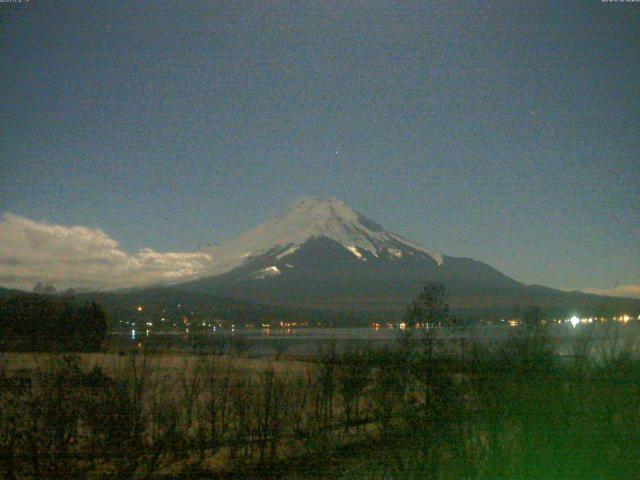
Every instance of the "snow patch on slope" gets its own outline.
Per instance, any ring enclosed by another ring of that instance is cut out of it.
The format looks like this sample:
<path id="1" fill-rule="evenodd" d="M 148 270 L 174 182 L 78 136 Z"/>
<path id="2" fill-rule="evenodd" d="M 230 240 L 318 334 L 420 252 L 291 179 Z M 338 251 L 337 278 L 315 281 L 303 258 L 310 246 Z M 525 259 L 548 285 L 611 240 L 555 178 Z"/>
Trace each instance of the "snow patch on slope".
<path id="1" fill-rule="evenodd" d="M 352 253 L 359 259 L 362 259 L 363 257 L 363 256 L 358 250 L 355 246 L 347 246 L 346 248 Z"/>
<path id="2" fill-rule="evenodd" d="M 281 272 L 278 268 L 277 266 L 271 266 L 266 268 L 265 268 L 253 273 L 251 276 L 252 278 L 261 280 L 262 279 L 279 275 Z"/>
<path id="3" fill-rule="evenodd" d="M 281 253 L 276 256 L 276 257 L 278 260 L 284 257 L 294 253 L 298 250 L 299 246 L 300 245 L 297 245 L 287 249 Z"/>
<path id="4" fill-rule="evenodd" d="M 426 254 L 436 261 L 439 266 L 444 263 L 444 258 L 442 254 L 425 248 L 420 246 L 393 233 L 387 234 L 392 238 L 396 239 L 398 242 L 403 243 L 411 248 Z"/>

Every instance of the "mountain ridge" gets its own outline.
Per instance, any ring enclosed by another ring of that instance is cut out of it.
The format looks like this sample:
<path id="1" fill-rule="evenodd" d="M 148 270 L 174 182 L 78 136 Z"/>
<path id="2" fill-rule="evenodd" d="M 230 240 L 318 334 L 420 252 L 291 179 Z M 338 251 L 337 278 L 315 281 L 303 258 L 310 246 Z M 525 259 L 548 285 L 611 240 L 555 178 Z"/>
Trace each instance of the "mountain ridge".
<path id="1" fill-rule="evenodd" d="M 490 308 L 493 304 L 503 309 L 536 304 L 568 309 L 604 303 L 603 297 L 572 293 L 541 286 L 530 286 L 511 278 L 488 264 L 465 257 L 453 257 L 425 248 L 390 232 L 337 199 L 304 199 L 288 212 L 241 235 L 236 239 L 206 250 L 219 264 L 212 274 L 180 284 L 181 288 L 267 304 L 350 310 L 403 310 L 425 282 L 443 283 L 450 294 L 450 303 L 459 309 Z M 624 300 L 625 307 L 640 305 L 640 301 Z"/>

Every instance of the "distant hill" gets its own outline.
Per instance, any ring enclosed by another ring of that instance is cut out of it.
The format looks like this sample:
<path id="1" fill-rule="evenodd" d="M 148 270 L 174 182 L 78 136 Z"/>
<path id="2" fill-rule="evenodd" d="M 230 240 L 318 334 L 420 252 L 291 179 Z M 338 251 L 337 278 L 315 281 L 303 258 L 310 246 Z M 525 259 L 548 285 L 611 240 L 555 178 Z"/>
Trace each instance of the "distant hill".
<path id="1" fill-rule="evenodd" d="M 362 325 L 374 320 L 380 321 L 391 317 L 386 312 L 364 313 L 352 313 L 323 309 L 270 305 L 221 297 L 205 293 L 183 290 L 178 287 L 158 287 L 146 289 L 134 289 L 124 292 L 103 292 L 85 293 L 75 296 L 78 301 L 94 301 L 105 307 L 114 328 L 122 327 L 121 322 L 149 320 L 157 324 L 160 319 L 165 318 L 169 321 L 179 321 L 184 318 L 188 318 L 190 322 L 195 323 L 199 320 L 206 321 L 219 321 L 228 325 L 235 324 L 239 326 L 250 324 L 258 326 L 265 322 L 275 324 L 281 322 L 306 322 L 310 325 L 326 325 L 330 326 L 353 325 Z"/>

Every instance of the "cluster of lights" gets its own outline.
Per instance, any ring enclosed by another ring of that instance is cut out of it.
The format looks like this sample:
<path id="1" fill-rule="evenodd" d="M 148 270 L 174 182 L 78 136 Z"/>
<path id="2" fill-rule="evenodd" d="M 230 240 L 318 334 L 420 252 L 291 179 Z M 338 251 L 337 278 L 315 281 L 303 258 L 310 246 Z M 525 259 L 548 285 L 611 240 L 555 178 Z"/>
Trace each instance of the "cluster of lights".
<path id="1" fill-rule="evenodd" d="M 382 328 L 387 328 L 391 329 L 394 328 L 405 329 L 410 326 L 405 322 L 397 323 L 387 323 L 371 322 L 371 326 L 374 330 L 378 330 Z M 412 327 L 417 329 L 421 328 L 429 328 L 429 323 L 415 323 Z"/>
<path id="2" fill-rule="evenodd" d="M 399 326 L 397 324 L 389 323 L 381 323 L 375 322 L 371 324 L 374 329 L 385 328 L 395 328 Z"/>
<path id="3" fill-rule="evenodd" d="M 305 321 L 301 322 L 288 322 L 280 321 L 278 324 L 280 328 L 286 328 L 307 327 L 309 323 Z M 261 323 L 261 327 L 265 329 L 269 329 L 274 328 L 272 324 L 266 323 Z M 246 324 L 245 327 L 248 328 L 254 328 L 255 324 Z"/>
<path id="4" fill-rule="evenodd" d="M 595 322 L 599 322 L 604 323 L 607 319 L 603 317 L 599 318 L 596 317 L 580 318 L 575 315 L 565 321 L 571 323 L 574 328 L 581 324 L 591 324 Z M 622 323 L 627 323 L 632 320 L 632 317 L 626 314 L 624 314 L 617 317 L 613 316 L 610 320 Z M 640 314 L 637 319 L 640 321 Z"/>
<path id="5" fill-rule="evenodd" d="M 625 314 L 618 317 L 613 317 L 614 322 L 615 321 L 618 321 L 624 323 L 630 322 L 631 318 L 630 316 Z M 640 320 L 640 314 L 638 317 L 638 320 Z"/>
<path id="6" fill-rule="evenodd" d="M 280 323 L 280 327 L 287 328 L 302 326 L 306 326 L 306 323 L 290 322 L 282 322 L 282 320 Z"/>
<path id="7" fill-rule="evenodd" d="M 560 324 L 564 322 L 571 324 L 574 328 L 581 324 L 591 324 L 595 322 L 604 322 L 608 320 L 603 317 L 593 317 L 581 318 L 575 315 L 570 318 L 556 321 Z M 371 327 L 377 330 L 381 328 L 396 328 L 405 329 L 409 326 L 404 322 L 397 324 L 372 322 Z M 278 325 L 282 328 L 306 327 L 308 322 L 285 322 L 281 321 Z M 625 324 L 634 319 L 634 318 L 626 314 L 612 317 L 611 320 Z M 517 319 L 513 319 L 506 321 L 503 319 L 500 321 L 514 327 L 520 326 L 522 322 Z M 188 317 L 182 316 L 182 322 L 186 329 L 188 335 L 190 323 Z M 202 321 L 200 325 L 211 327 L 214 333 L 217 329 L 216 325 Z M 428 324 L 416 324 L 415 328 L 427 328 Z M 144 307 L 142 305 L 135 307 L 138 312 L 144 312 Z M 132 340 L 136 338 L 136 330 L 132 328 L 131 333 Z M 261 325 L 264 329 L 270 329 L 272 326 L 266 323 Z M 152 327 L 153 323 L 148 321 L 145 326 Z M 231 324 L 231 330 L 235 332 L 235 324 Z M 247 328 L 253 328 L 253 324 L 247 324 Z M 165 322 L 166 318 L 162 317 L 159 321 Z M 131 321 L 131 326 L 135 327 L 135 323 Z M 149 329 L 146 329 L 146 335 L 149 335 Z M 636 320 L 640 321 L 640 314 Z M 179 309 L 181 304 L 176 304 Z M 129 323 L 122 320 L 121 323 Z M 555 322 L 555 320 L 550 321 Z"/>

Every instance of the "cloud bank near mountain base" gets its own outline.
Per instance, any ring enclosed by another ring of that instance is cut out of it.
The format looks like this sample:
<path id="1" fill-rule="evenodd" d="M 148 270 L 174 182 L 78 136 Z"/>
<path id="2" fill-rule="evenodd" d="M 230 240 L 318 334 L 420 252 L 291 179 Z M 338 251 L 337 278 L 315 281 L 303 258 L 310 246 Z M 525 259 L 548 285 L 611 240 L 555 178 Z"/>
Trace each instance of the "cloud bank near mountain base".
<path id="1" fill-rule="evenodd" d="M 54 285 L 58 290 L 70 288 L 81 289 L 113 289 L 175 282 L 194 278 L 206 271 L 212 260 L 211 256 L 205 253 L 159 253 L 147 247 L 134 254 L 126 253 L 116 241 L 101 230 L 78 226 L 69 227 L 34 221 L 16 214 L 4 213 L 0 222 L 0 286 L 30 290 L 38 282 Z"/>

